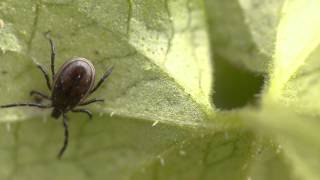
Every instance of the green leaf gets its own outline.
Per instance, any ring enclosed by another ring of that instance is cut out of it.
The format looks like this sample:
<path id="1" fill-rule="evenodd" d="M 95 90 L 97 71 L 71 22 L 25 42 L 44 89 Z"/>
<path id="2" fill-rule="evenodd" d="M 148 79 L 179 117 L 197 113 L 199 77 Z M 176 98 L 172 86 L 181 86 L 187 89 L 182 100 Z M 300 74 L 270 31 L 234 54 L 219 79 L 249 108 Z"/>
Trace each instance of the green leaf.
<path id="1" fill-rule="evenodd" d="M 208 37 L 204 28 L 206 27 L 204 19 L 203 8 L 199 1 L 187 1 L 182 0 L 178 1 L 163 1 L 166 3 L 156 1 L 152 2 L 138 1 L 132 1 L 130 6 L 132 12 L 129 17 L 129 28 L 128 33 L 129 39 L 129 43 L 135 47 L 138 51 L 149 59 L 177 82 L 192 98 L 200 104 L 203 104 L 206 108 L 210 107 L 211 84 L 212 80 L 211 63 L 209 58 L 210 56 L 208 46 Z"/>
<path id="2" fill-rule="evenodd" d="M 318 131 L 320 125 L 318 119 L 303 115 L 299 115 L 294 113 L 289 109 L 273 104 L 270 106 L 265 106 L 263 110 L 257 113 L 254 121 L 249 121 L 250 124 L 254 126 L 255 129 L 263 134 L 271 134 L 273 138 L 277 141 L 278 145 L 278 151 L 282 153 L 286 158 L 286 162 L 291 168 L 291 173 L 295 179 L 318 179 L 320 174 L 319 173 L 320 163 L 319 159 L 320 153 L 320 137 Z"/>
<path id="3" fill-rule="evenodd" d="M 274 137 L 273 138 L 259 137 L 254 143 L 254 151 L 250 171 L 250 175 L 251 179 L 267 180 L 271 179 L 276 180 L 291 179 L 289 180 L 300 179 L 292 172 L 292 168 L 286 159 L 285 154 L 281 145 L 276 141 Z M 262 124 L 258 124 L 258 126 L 252 126 L 259 132 L 268 132 L 266 128 L 263 128 Z M 257 117 L 255 117 L 253 121 L 248 121 L 251 126 L 256 123 Z"/>
<path id="4" fill-rule="evenodd" d="M 239 0 L 239 3 L 243 11 L 244 16 L 246 24 L 249 28 L 250 33 L 254 42 L 258 48 L 260 53 L 264 54 L 268 57 L 268 61 L 264 64 L 265 69 L 269 63 L 266 63 L 271 60 L 274 53 L 275 46 L 274 42 L 276 41 L 277 26 L 278 26 L 281 15 L 281 10 L 282 6 L 285 1 L 283 0 Z M 264 62 L 260 62 L 261 64 Z"/>
<path id="5" fill-rule="evenodd" d="M 270 81 L 270 85 L 268 90 L 268 94 L 272 99 L 279 100 L 279 99 L 284 102 L 295 100 L 299 96 L 291 93 L 301 92 L 302 89 L 308 91 L 306 94 L 313 94 L 308 89 L 318 83 L 312 83 L 309 78 L 313 73 L 309 73 L 316 69 L 319 64 L 314 60 L 315 58 L 320 41 L 320 25 L 314 22 L 320 21 L 320 15 L 317 8 L 320 4 L 320 2 L 316 1 L 305 2 L 305 1 L 296 0 L 294 1 L 287 1 L 283 9 L 283 13 L 284 15 L 281 20 L 278 29 L 275 56 Z M 304 76 L 303 84 L 296 83 L 295 79 L 298 79 L 303 76 Z M 293 102 L 297 103 L 305 105 L 303 102 Z M 307 72 L 307 75 L 301 75 Z M 294 104 L 290 102 L 287 104 Z M 308 83 L 309 87 L 305 84 Z M 309 103 L 314 103 L 310 101 Z"/>
<path id="6" fill-rule="evenodd" d="M 226 1 L 213 0 L 215 1 L 206 0 L 206 7 L 208 18 L 212 48 L 216 56 L 221 57 L 235 64 L 246 68 L 254 72 L 268 72 L 267 68 L 272 58 L 274 48 L 274 44 L 276 29 L 280 15 L 280 9 L 284 1 L 272 1 L 250 0 Z"/>
<path id="7" fill-rule="evenodd" d="M 10 51 L 21 51 L 21 46 L 20 46 L 16 37 L 13 32 L 11 25 L 7 24 L 5 25 L 1 19 L 0 20 L 0 24 L 3 24 L 1 25 L 0 26 L 0 38 L 1 36 L 0 43 L 0 48 L 3 52 Z"/>
<path id="8" fill-rule="evenodd" d="M 276 49 L 273 64 L 271 70 L 269 82 L 263 100 L 263 105 L 258 120 L 253 123 L 258 124 L 258 128 L 262 129 L 268 134 L 273 136 L 282 148 L 285 156 L 288 162 L 292 167 L 292 171 L 298 178 L 305 179 L 319 179 L 319 175 L 320 161 L 319 157 L 320 147 L 320 137 L 318 131 L 320 125 L 317 117 L 319 114 L 319 95 L 318 90 L 320 86 L 318 79 L 319 56 L 320 30 L 320 25 L 317 23 L 320 19 L 320 15 L 318 9 L 320 2 L 316 1 L 309 1 L 295 0 L 286 2 L 283 7 L 283 16 L 280 21 L 277 33 Z"/>
<path id="9" fill-rule="evenodd" d="M 180 6 L 190 18 L 190 24 L 177 24 L 180 17 L 175 17 L 170 11 L 179 11 L 175 4 L 167 4 L 163 2 L 152 3 L 138 2 L 109 3 L 122 8 L 123 14 L 118 11 L 109 11 L 104 1 L 98 1 L 94 3 L 85 3 L 80 1 L 76 3 L 63 2 L 63 3 L 46 1 L 37 3 L 26 2 L 23 6 L 35 9 L 34 16 L 16 19 L 9 18 L 19 16 L 11 14 L 11 6 L 19 9 L 20 5 L 15 6 L 15 2 L 9 1 L 3 5 L 8 9 L 3 16 L 8 18 L 13 24 L 23 21 L 34 21 L 27 27 L 19 27 L 21 33 L 31 29 L 29 37 L 23 37 L 24 34 L 18 34 L 22 45 L 26 47 L 24 54 L 2 54 L 7 63 L 3 63 L 9 74 L 1 77 L 6 87 L 5 91 L 0 97 L 3 103 L 14 102 L 25 99 L 32 83 L 32 88 L 45 91 L 44 81 L 37 69 L 33 65 L 32 60 L 42 64 L 49 65 L 49 46 L 47 41 L 43 36 L 43 32 L 51 31 L 57 47 L 57 67 L 73 56 L 86 57 L 95 63 L 98 79 L 109 65 L 115 65 L 115 69 L 107 86 L 96 95 L 107 99 L 105 106 L 101 107 L 99 111 L 146 119 L 173 121 L 180 123 L 200 122 L 207 114 L 213 113 L 210 101 L 211 87 L 211 68 L 208 49 L 205 27 L 201 12 L 200 5 L 196 2 L 190 4 L 190 10 L 185 10 L 187 6 Z M 18 110 L 9 109 L 2 120 L 13 119 Z M 154 17 L 149 19 L 143 19 L 144 15 L 139 13 L 152 7 L 156 9 L 147 17 Z M 174 45 L 169 45 L 174 41 L 182 41 Z M 109 21 L 104 21 L 105 17 L 110 17 Z M 148 41 L 161 42 L 166 43 L 152 43 Z M 30 76 L 24 76 L 27 71 Z M 15 118 L 22 119 L 22 115 Z M 181 27 L 186 29 L 180 32 Z M 18 83 L 20 88 L 15 88 Z M 126 27 L 126 31 L 121 30 Z"/>
<path id="10" fill-rule="evenodd" d="M 217 119 L 211 103 L 212 68 L 209 51 L 203 5 L 200 1 L 93 1 L 16 1 L 9 0 L 1 2 L 0 16 L 6 24 L 11 23 L 17 38 L 17 43 L 23 47 L 21 51 L 9 51 L 0 54 L 2 61 L 0 68 L 3 74 L 0 78 L 2 92 L 0 96 L 1 104 L 33 100 L 28 94 L 30 90 L 35 89 L 48 93 L 44 80 L 33 62 L 37 62 L 49 67 L 50 53 L 49 44 L 43 36 L 44 32 L 50 31 L 57 48 L 57 67 L 73 56 L 85 57 L 91 60 L 96 68 L 99 78 L 111 63 L 116 67 L 107 82 L 94 96 L 106 98 L 106 103 L 90 107 L 94 112 L 94 119 L 90 123 L 84 115 L 67 114 L 70 120 L 70 144 L 62 160 L 57 160 L 56 155 L 63 142 L 63 131 L 61 120 L 55 121 L 49 117 L 50 111 L 43 111 L 25 108 L 1 109 L 1 122 L 0 161 L 4 166 L 0 171 L 0 179 L 106 179 L 152 179 L 156 176 L 160 179 L 177 178 L 193 179 L 199 177 L 206 179 L 217 177 L 232 179 L 236 177 L 246 178 L 247 167 L 241 168 L 250 158 L 251 141 L 254 136 L 248 131 L 240 129 L 240 120 L 233 116 Z M 230 120 L 224 124 L 214 123 L 213 119 L 218 122 Z M 232 168 L 237 168 L 231 173 L 224 173 Z M 179 173 L 183 170 L 190 173 Z"/>
<path id="11" fill-rule="evenodd" d="M 244 179 L 266 179 L 266 175 L 272 174 L 272 179 L 290 179 L 298 177 L 316 178 L 315 169 L 319 166 L 310 159 L 318 153 L 308 149 L 304 151 L 294 147 L 302 145 L 308 147 L 319 139 L 315 136 L 315 126 L 305 137 L 302 132 L 298 133 L 300 141 L 295 142 L 296 136 L 293 136 L 300 124 L 277 130 L 276 122 L 278 109 L 269 110 L 265 102 L 259 111 L 245 109 L 227 112 L 216 112 L 212 104 L 212 57 L 222 57 L 245 66 L 255 72 L 264 72 L 270 59 L 274 29 L 277 23 L 278 14 L 271 11 L 272 7 L 282 7 L 282 2 L 271 5 L 262 12 L 253 8 L 254 1 L 227 2 L 190 0 L 147 0 L 98 0 L 94 1 L 78 0 L 2 0 L 0 4 L 0 17 L 3 23 L 0 27 L 1 89 L 0 104 L 35 101 L 28 93 L 34 89 L 49 94 L 40 71 L 35 67 L 35 63 L 40 63 L 50 68 L 50 50 L 48 41 L 44 38 L 43 33 L 50 31 L 57 48 L 56 68 L 74 56 L 85 57 L 94 63 L 98 79 L 111 64 L 116 68 L 105 83 L 92 97 L 106 98 L 105 103 L 93 105 L 87 108 L 93 111 L 94 119 L 90 123 L 86 116 L 69 113 L 70 143 L 62 160 L 57 160 L 56 155 L 63 142 L 63 130 L 61 120 L 54 121 L 50 116 L 50 110 L 40 110 L 28 108 L 0 109 L 0 162 L 3 166 L 0 171 L 0 179 L 162 179 Z M 259 30 L 258 19 L 253 19 L 255 15 L 268 17 L 273 21 L 269 29 Z M 267 130 L 266 134 L 272 133 L 274 136 L 266 138 L 260 136 L 259 130 Z M 306 162 L 301 157 L 304 152 L 311 153 Z M 279 144 L 289 149 L 278 152 Z M 229 16 L 227 9 L 232 9 L 236 16 Z M 299 119 L 297 115 L 292 113 L 292 118 Z M 271 32 L 265 37 L 261 36 L 266 32 Z M 291 172 L 299 165 L 296 173 Z"/>
<path id="12" fill-rule="evenodd" d="M 250 158 L 251 141 L 253 137 L 251 133 L 233 128 L 226 130 L 199 128 L 195 126 L 189 127 L 180 127 L 162 123 L 152 126 L 152 122 L 143 120 L 103 115 L 97 117 L 91 122 L 79 116 L 73 116 L 70 125 L 71 138 L 69 148 L 62 160 L 57 160 L 55 156 L 62 142 L 62 129 L 60 123 L 53 121 L 42 122 L 40 118 L 12 125 L 11 129 L 8 133 L 4 127 L 1 131 L 1 152 L 0 161 L 6 165 L 0 172 L 0 176 L 4 179 L 23 179 L 27 178 L 38 179 L 55 179 L 59 178 L 78 179 L 102 179 L 106 177 L 114 179 L 193 179 L 197 178 L 208 179 L 216 178 L 223 179 L 234 179 L 238 177 L 245 179 L 249 167 L 244 165 Z M 234 117 L 229 117 L 229 121 L 239 121 Z M 228 168 L 233 168 L 233 172 L 229 172 Z"/>

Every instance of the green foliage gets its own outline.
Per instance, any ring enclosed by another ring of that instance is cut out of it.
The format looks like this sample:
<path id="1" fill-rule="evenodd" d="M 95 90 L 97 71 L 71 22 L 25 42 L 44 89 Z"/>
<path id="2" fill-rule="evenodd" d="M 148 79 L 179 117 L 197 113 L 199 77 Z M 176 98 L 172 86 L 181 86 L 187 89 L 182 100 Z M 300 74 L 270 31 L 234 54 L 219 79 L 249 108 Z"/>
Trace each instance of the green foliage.
<path id="1" fill-rule="evenodd" d="M 0 129 L 0 179 L 140 179 L 218 179 L 229 180 L 272 179 L 276 180 L 291 179 L 319 179 L 320 158 L 320 136 L 317 130 L 320 126 L 318 118 L 320 110 L 319 95 L 320 82 L 317 77 L 319 73 L 320 14 L 318 1 L 288 0 L 275 1 L 255 0 L 222 1 L 216 0 L 98 0 L 94 1 L 78 0 L 1 0 L 0 5 L 0 75 L 0 104 L 33 101 L 28 95 L 30 90 L 36 89 L 49 94 L 43 78 L 34 63 L 40 63 L 49 68 L 49 44 L 42 33 L 50 31 L 57 47 L 57 67 L 74 56 L 86 57 L 95 65 L 98 79 L 109 65 L 115 65 L 114 71 L 106 83 L 93 96 L 106 98 L 106 103 L 89 106 L 95 117 L 89 122 L 85 116 L 69 113 L 70 125 L 70 144 L 62 161 L 55 158 L 62 144 L 63 132 L 61 120 L 55 122 L 50 116 L 50 111 L 25 108 L 0 109 Z M 254 79 L 243 86 L 252 75 L 261 77 L 262 72 L 266 78 L 260 92 Z M 214 61 L 221 64 L 233 64 L 238 67 L 230 70 L 223 66 L 214 74 Z M 237 110 L 218 110 L 226 100 L 228 105 L 237 104 Z M 242 77 L 233 77 L 235 86 L 223 82 L 238 74 Z M 230 88 L 224 94 L 220 93 L 223 86 Z M 235 93 L 224 99 L 230 89 Z M 245 99 L 259 95 L 254 101 Z"/>

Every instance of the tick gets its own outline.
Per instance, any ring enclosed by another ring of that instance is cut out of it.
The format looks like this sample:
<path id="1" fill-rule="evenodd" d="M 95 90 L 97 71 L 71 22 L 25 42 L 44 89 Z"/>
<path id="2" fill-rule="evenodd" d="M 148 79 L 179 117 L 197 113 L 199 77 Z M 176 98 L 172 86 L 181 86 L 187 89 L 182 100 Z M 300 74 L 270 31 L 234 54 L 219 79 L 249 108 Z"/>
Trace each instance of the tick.
<path id="1" fill-rule="evenodd" d="M 38 103 L 18 103 L 1 105 L 0 108 L 7 108 L 23 106 L 35 107 L 44 109 L 45 108 L 53 108 L 51 115 L 53 118 L 57 119 L 61 116 L 63 117 L 64 137 L 63 145 L 58 153 L 58 157 L 60 160 L 68 145 L 69 134 L 68 125 L 68 119 L 66 114 L 70 111 L 76 113 L 84 113 L 89 116 L 90 120 L 92 118 L 92 114 L 89 110 L 77 107 L 88 105 L 97 102 L 103 102 L 103 99 L 94 98 L 87 100 L 88 96 L 95 92 L 109 76 L 112 72 L 114 66 L 109 67 L 100 80 L 95 85 L 95 69 L 92 63 L 87 59 L 80 57 L 75 57 L 69 60 L 62 65 L 55 75 L 55 60 L 56 52 L 53 40 L 46 33 L 46 37 L 49 41 L 51 48 L 51 80 L 49 74 L 44 66 L 37 64 L 37 68 L 42 72 L 46 81 L 48 89 L 51 91 L 51 95 L 49 96 L 41 92 L 33 90 L 30 93 L 31 96 L 37 96 L 49 100 L 50 103 L 46 104 Z"/>

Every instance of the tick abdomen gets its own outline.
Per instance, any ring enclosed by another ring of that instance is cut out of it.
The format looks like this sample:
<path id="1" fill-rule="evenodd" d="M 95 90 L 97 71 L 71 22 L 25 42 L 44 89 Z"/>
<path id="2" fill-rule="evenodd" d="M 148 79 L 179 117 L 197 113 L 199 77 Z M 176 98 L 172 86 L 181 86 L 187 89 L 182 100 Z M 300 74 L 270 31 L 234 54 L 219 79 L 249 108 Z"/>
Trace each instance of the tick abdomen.
<path id="1" fill-rule="evenodd" d="M 58 118 L 61 113 L 71 110 L 73 108 L 83 100 L 84 100 L 89 93 L 93 86 L 95 77 L 95 70 L 92 64 L 87 60 L 83 58 L 73 58 L 72 60 L 67 62 L 61 67 L 56 75 L 53 83 L 52 100 L 52 105 L 54 109 L 52 116 Z"/>

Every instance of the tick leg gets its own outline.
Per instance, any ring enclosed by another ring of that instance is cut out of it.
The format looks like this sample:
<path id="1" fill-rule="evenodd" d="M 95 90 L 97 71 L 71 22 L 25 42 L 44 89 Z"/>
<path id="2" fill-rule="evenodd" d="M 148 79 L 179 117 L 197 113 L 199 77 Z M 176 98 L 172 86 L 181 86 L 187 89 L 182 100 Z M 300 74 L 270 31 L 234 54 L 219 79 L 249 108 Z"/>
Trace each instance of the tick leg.
<path id="1" fill-rule="evenodd" d="M 51 32 L 47 32 L 45 35 L 46 37 L 49 41 L 51 48 L 51 65 L 52 79 L 53 81 L 55 74 L 55 58 L 56 52 L 55 45 L 49 34 Z"/>
<path id="2" fill-rule="evenodd" d="M 90 120 L 91 118 L 92 120 L 92 114 L 89 110 L 83 109 L 75 109 L 71 110 L 71 112 L 78 113 L 78 112 L 87 114 Z"/>
<path id="3" fill-rule="evenodd" d="M 48 73 L 46 69 L 41 65 L 40 64 L 36 64 L 39 69 L 40 69 L 44 76 L 46 80 L 47 85 L 49 89 L 50 91 L 51 89 L 51 85 Z"/>
<path id="4" fill-rule="evenodd" d="M 59 152 L 58 157 L 58 159 L 62 159 L 61 158 L 66 149 L 68 145 L 69 134 L 68 127 L 68 121 L 67 117 L 65 113 L 61 114 L 63 115 L 63 119 L 64 133 L 64 142 L 62 147 Z"/>
<path id="5" fill-rule="evenodd" d="M 32 90 L 30 93 L 31 96 L 37 95 L 45 99 L 50 100 L 50 97 L 38 91 Z"/>
<path id="6" fill-rule="evenodd" d="M 115 66 L 112 66 L 109 68 L 108 69 L 104 74 L 97 84 L 96 85 L 90 92 L 90 94 L 96 91 L 106 79 L 111 74 L 114 67 Z"/>
<path id="7" fill-rule="evenodd" d="M 99 99 L 93 98 L 95 99 L 91 99 L 87 101 L 80 103 L 79 106 L 82 106 L 90 104 L 97 102 L 104 102 L 104 99 Z"/>
<path id="8" fill-rule="evenodd" d="M 7 108 L 16 107 L 27 106 L 32 107 L 45 108 L 49 108 L 52 106 L 50 105 L 46 105 L 34 103 L 16 103 L 12 104 L 0 105 L 0 108 Z"/>

